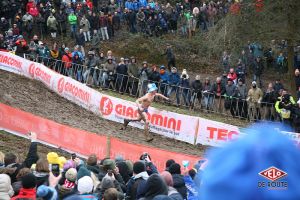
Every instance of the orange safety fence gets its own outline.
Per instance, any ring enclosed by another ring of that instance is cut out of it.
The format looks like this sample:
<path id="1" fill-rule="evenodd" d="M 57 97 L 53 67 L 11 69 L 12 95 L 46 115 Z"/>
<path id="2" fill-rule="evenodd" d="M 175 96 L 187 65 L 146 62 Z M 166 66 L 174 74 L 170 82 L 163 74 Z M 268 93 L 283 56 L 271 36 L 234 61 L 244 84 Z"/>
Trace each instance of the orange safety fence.
<path id="1" fill-rule="evenodd" d="M 146 152 L 150 154 L 159 171 L 164 170 L 166 161 L 171 158 L 175 160 L 180 164 L 181 164 L 183 160 L 188 160 L 192 164 L 198 161 L 200 157 L 182 154 L 141 145 L 128 143 L 118 139 L 92 133 L 67 126 L 55 122 L 20 110 L 0 103 L 0 128 L 10 132 L 18 133 L 17 134 L 25 137 L 28 132 L 32 131 L 37 133 L 38 140 L 46 144 L 58 147 L 71 152 L 75 152 L 86 157 L 94 152 L 99 158 L 104 158 L 108 153 L 113 159 L 117 155 L 121 155 L 126 159 L 136 161 L 142 153 Z M 107 144 L 110 144 L 108 149 Z"/>

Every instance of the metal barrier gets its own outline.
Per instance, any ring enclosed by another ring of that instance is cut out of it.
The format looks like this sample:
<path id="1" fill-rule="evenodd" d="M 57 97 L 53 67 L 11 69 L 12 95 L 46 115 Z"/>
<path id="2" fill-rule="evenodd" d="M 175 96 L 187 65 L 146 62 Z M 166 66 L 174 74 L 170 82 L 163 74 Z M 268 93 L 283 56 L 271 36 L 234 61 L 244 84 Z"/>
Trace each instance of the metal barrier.
<path id="1" fill-rule="evenodd" d="M 43 64 L 53 70 L 63 75 L 68 76 L 80 82 L 92 87 L 110 90 L 123 94 L 127 94 L 136 98 L 144 95 L 147 91 L 147 85 L 150 83 L 155 83 L 158 88 L 158 92 L 170 98 L 168 102 L 160 98 L 156 98 L 157 102 L 165 103 L 188 109 L 210 113 L 215 113 L 242 119 L 246 119 L 250 121 L 265 120 L 271 120 L 273 121 L 280 120 L 280 118 L 275 111 L 274 104 L 270 104 L 265 102 L 259 103 L 249 103 L 244 99 L 233 97 L 229 97 L 224 95 L 219 97 L 212 92 L 196 91 L 190 88 L 187 88 L 176 85 L 172 85 L 162 82 L 156 82 L 149 80 L 141 80 L 136 77 L 132 77 L 125 74 L 118 74 L 104 69 L 103 66 L 87 68 L 87 66 L 74 63 L 66 63 L 60 60 L 42 57 L 37 57 L 34 59 L 29 55 L 25 55 L 24 57 Z"/>

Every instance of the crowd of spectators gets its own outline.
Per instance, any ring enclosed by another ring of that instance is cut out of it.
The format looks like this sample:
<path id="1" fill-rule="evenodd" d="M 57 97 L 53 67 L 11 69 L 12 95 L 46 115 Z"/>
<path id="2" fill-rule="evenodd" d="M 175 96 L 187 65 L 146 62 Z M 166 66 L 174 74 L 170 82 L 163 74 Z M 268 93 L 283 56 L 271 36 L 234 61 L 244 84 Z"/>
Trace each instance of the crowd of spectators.
<path id="1" fill-rule="evenodd" d="M 211 2 L 198 4 L 193 2 L 186 2 L 178 3 L 173 7 L 169 4 L 163 5 L 156 2 L 138 1 L 99 2 L 83 1 L 12 1 L 10 6 L 4 2 L 0 24 L 0 48 L 12 51 L 17 55 L 31 59 L 42 63 L 60 73 L 90 85 L 113 89 L 121 93 L 129 93 L 134 96 L 140 96 L 145 93 L 149 82 L 156 83 L 161 93 L 169 97 L 175 96 L 174 105 L 192 108 L 199 107 L 208 112 L 212 111 L 250 120 L 270 120 L 281 121 L 293 125 L 299 132 L 299 105 L 295 102 L 299 101 L 300 92 L 297 97 L 293 98 L 280 81 L 281 75 L 287 72 L 286 41 L 272 41 L 268 48 L 264 48 L 257 42 L 249 42 L 241 52 L 235 65 L 229 52 L 223 52 L 220 64 L 221 70 L 225 72 L 214 80 L 209 77 L 194 76 L 185 69 L 180 70 L 176 64 L 175 54 L 171 44 L 167 46 L 164 54 L 167 59 L 167 66 L 151 64 L 144 60 L 140 65 L 135 57 L 116 58 L 110 50 L 106 53 L 99 49 L 100 40 L 109 39 L 115 30 L 121 26 L 127 24 L 129 31 L 133 32 L 137 30 L 149 32 L 146 25 L 140 19 L 147 21 L 157 18 L 164 18 L 167 25 L 167 32 L 176 32 L 172 28 L 174 24 L 183 30 L 191 25 L 180 25 L 172 22 L 174 16 L 178 16 L 177 21 L 182 16 L 193 16 L 192 20 L 197 19 L 196 25 L 202 28 L 213 26 L 220 17 L 227 13 L 230 2 L 225 1 Z M 299 48 L 295 48 L 295 78 L 297 91 L 300 91 L 300 79 L 299 71 L 300 61 L 300 53 Z M 58 43 L 58 36 L 68 37 L 67 33 L 76 40 L 76 47 L 69 47 L 63 43 Z M 263 77 L 270 69 L 277 73 L 278 79 L 268 84 L 264 83 Z M 54 39 L 50 45 L 40 38 L 47 33 Z M 91 41 L 92 48 L 85 50 L 85 43 Z M 8 8 L 10 15 L 3 15 Z"/>
<path id="2" fill-rule="evenodd" d="M 49 152 L 46 157 L 38 157 L 37 138 L 35 133 L 30 133 L 31 144 L 27 156 L 24 162 L 20 162 L 15 154 L 11 152 L 4 154 L 0 152 L 0 200 L 34 199 L 55 200 L 61 199 L 72 200 L 84 199 L 103 200 L 121 200 L 125 199 L 129 200 L 144 199 L 165 199 L 184 200 L 182 199 L 194 200 L 198 199 L 198 195 L 196 187 L 197 181 L 195 181 L 197 173 L 201 166 L 202 160 L 195 164 L 194 168 L 188 169 L 187 163 L 183 166 L 172 159 L 166 161 L 166 168 L 164 172 L 159 173 L 156 167 L 151 160 L 151 156 L 147 153 L 143 153 L 138 161 L 125 160 L 122 156 L 118 156 L 114 159 L 107 158 L 99 160 L 95 154 L 90 155 L 85 161 L 76 156 L 76 154 L 72 154 L 69 159 L 59 155 L 55 152 Z M 156 196 L 162 196 L 158 198 Z"/>

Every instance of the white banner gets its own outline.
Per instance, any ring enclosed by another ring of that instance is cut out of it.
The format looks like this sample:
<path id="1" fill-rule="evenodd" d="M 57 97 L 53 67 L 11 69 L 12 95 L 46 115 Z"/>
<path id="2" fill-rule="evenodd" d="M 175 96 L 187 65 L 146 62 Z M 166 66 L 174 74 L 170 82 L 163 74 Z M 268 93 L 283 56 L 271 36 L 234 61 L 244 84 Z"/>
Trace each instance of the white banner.
<path id="1" fill-rule="evenodd" d="M 104 95 L 93 89 L 69 77 L 61 75 L 41 64 L 33 62 L 7 52 L 0 52 L 0 64 L 4 70 L 20 74 L 30 78 L 38 80 L 42 82 L 50 89 L 67 99 L 101 116 L 106 119 L 118 122 L 123 123 L 124 118 L 134 118 L 138 117 L 136 105 L 132 102 Z M 196 132 L 196 128 L 198 123 L 198 117 L 183 115 L 171 112 L 156 109 L 151 107 L 149 108 L 148 119 L 150 123 L 150 131 L 167 137 L 193 144 Z M 128 124 L 141 129 L 144 129 L 144 122 L 135 122 Z"/>

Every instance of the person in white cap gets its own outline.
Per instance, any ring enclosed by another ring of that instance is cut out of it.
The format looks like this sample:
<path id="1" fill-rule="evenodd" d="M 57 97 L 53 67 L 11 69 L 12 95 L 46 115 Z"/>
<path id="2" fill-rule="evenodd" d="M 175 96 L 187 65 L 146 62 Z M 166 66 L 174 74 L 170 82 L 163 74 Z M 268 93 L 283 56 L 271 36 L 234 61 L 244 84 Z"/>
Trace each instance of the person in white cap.
<path id="1" fill-rule="evenodd" d="M 148 84 L 148 92 L 142 97 L 136 100 L 136 104 L 138 108 L 138 112 L 139 116 L 135 119 L 124 119 L 124 123 L 122 128 L 121 129 L 121 130 L 125 130 L 127 126 L 130 122 L 144 121 L 145 123 L 144 129 L 146 137 L 147 137 L 146 141 L 149 142 L 153 140 L 153 138 L 149 133 L 149 126 L 148 115 L 147 117 L 148 110 L 155 97 L 160 97 L 168 101 L 169 101 L 169 98 L 168 98 L 163 95 L 159 93 L 157 93 L 158 88 L 157 88 L 156 84 L 152 83 L 153 84 Z"/>
<path id="2" fill-rule="evenodd" d="M 248 95 L 247 99 L 246 99 L 249 105 L 248 109 L 248 113 L 250 120 L 258 120 L 260 116 L 260 105 L 263 97 L 263 93 L 261 89 L 257 87 L 256 81 L 253 81 L 252 84 L 252 88 L 248 91 Z"/>

